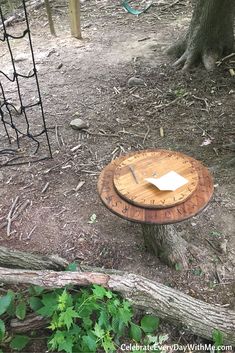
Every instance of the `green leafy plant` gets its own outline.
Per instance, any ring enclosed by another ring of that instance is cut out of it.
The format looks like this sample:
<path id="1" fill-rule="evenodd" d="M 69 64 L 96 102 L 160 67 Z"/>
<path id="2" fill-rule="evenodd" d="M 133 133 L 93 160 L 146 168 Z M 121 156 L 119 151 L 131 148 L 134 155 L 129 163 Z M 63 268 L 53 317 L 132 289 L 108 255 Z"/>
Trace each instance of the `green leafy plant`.
<path id="1" fill-rule="evenodd" d="M 222 236 L 221 232 L 217 231 L 212 231 L 209 233 L 210 237 L 216 238 L 220 238 Z"/>
<path id="2" fill-rule="evenodd" d="M 192 269 L 192 274 L 196 276 L 199 276 L 203 275 L 203 272 L 201 268 L 200 267 Z"/>
<path id="3" fill-rule="evenodd" d="M 180 87 L 180 88 L 174 90 L 174 95 L 175 93 L 176 97 L 181 97 L 185 95 L 186 94 L 186 90 L 184 88 Z"/>
<path id="4" fill-rule="evenodd" d="M 222 332 L 216 329 L 214 331 L 213 329 L 212 336 L 214 344 L 215 348 L 216 346 L 216 351 L 219 353 L 221 352 L 220 348 L 223 344 L 223 336 Z"/>
<path id="5" fill-rule="evenodd" d="M 89 221 L 88 222 L 89 224 L 93 224 L 97 222 L 97 215 L 96 214 L 92 214 L 90 217 Z"/>
<path id="6" fill-rule="evenodd" d="M 14 336 L 10 343 L 10 347 L 15 350 L 17 350 L 19 351 L 26 347 L 27 344 L 29 343 L 30 339 L 28 336 L 21 335 L 17 335 L 15 336 Z"/>
<path id="7" fill-rule="evenodd" d="M 15 293 L 11 290 L 8 290 L 7 294 L 0 297 L 0 347 L 9 343 L 10 341 L 10 346 L 12 349 L 19 350 L 23 349 L 30 340 L 25 336 L 18 335 L 14 336 L 9 336 L 6 330 L 6 325 L 4 319 L 7 321 L 8 318 L 16 317 L 20 320 L 24 320 L 26 313 L 26 308 L 27 304 L 21 293 Z"/>
<path id="8" fill-rule="evenodd" d="M 116 351 L 122 339 L 128 340 L 135 343 L 146 342 L 151 345 L 161 342 L 161 338 L 153 335 L 159 327 L 159 319 L 151 315 L 146 315 L 141 319 L 139 325 L 134 319 L 134 313 L 131 305 L 128 301 L 123 299 L 118 295 L 103 287 L 96 285 L 91 287 L 77 290 L 69 287 L 50 291 L 38 286 L 31 286 L 28 290 L 28 294 L 15 293 L 9 290 L 6 295 L 0 296 L 0 346 L 6 347 L 7 343 L 12 349 L 20 351 L 24 349 L 30 342 L 33 338 L 33 335 L 8 335 L 6 328 L 9 318 L 16 317 L 20 320 L 24 320 L 28 312 L 33 312 L 48 319 L 49 323 L 47 327 L 48 336 L 47 343 L 49 351 L 71 353 L 75 352 L 94 353 L 101 350 L 107 353 L 117 352 Z M 66 269 L 72 271 L 77 270 L 74 263 Z"/>
<path id="9" fill-rule="evenodd" d="M 183 270 L 183 267 L 181 263 L 176 263 L 175 266 L 175 270 L 180 272 L 181 271 Z"/>

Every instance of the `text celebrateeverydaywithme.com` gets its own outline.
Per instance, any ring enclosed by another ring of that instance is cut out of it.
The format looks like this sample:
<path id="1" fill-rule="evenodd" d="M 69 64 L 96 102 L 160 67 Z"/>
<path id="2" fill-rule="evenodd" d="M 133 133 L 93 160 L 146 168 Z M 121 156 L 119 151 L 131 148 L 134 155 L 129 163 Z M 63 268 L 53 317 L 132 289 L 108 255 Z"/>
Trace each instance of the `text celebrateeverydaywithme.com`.
<path id="1" fill-rule="evenodd" d="M 161 345 L 157 344 L 153 345 L 149 345 L 127 344 L 122 344 L 120 348 L 121 348 L 122 351 L 130 352 L 135 351 L 146 352 L 150 351 L 158 350 L 163 353 L 166 352 L 171 352 L 169 353 L 178 352 L 197 352 L 207 351 L 214 352 L 218 351 L 223 352 L 232 352 L 233 347 L 229 345 L 226 345 L 216 346 L 212 344 L 190 344 L 182 345 L 178 344 L 166 345 Z"/>

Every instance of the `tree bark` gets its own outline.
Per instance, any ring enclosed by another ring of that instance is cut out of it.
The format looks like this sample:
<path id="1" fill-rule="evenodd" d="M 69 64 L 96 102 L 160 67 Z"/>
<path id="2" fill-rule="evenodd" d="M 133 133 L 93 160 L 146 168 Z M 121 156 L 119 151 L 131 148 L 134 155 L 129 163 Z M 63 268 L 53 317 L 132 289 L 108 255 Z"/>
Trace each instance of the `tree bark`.
<path id="1" fill-rule="evenodd" d="M 49 322 L 48 318 L 33 314 L 28 314 L 26 318 L 23 320 L 16 319 L 12 319 L 10 322 L 10 327 L 13 333 L 23 333 L 35 330 L 40 329 L 44 327 L 44 329 Z"/>
<path id="2" fill-rule="evenodd" d="M 36 271 L 0 268 L 0 282 L 20 284 L 21 283 L 34 284 L 50 288 L 63 287 L 69 285 L 80 285 L 99 284 L 119 293 L 124 297 L 131 301 L 135 307 L 143 309 L 171 322 L 179 323 L 187 327 L 192 333 L 210 340 L 212 339 L 212 334 L 215 329 L 219 330 L 223 336 L 223 343 L 235 346 L 235 312 L 221 306 L 209 304 L 191 297 L 179 291 L 134 274 L 118 274 L 101 272 L 70 272 Z"/>
<path id="3" fill-rule="evenodd" d="M 177 67 L 183 66 L 183 70 L 187 70 L 199 62 L 202 61 L 207 70 L 212 70 L 219 57 L 230 54 L 234 48 L 234 35 L 233 31 L 235 8 L 235 0 L 196 0 L 194 3 L 194 9 L 189 29 L 186 35 L 168 50 L 168 53 L 176 55 L 179 59 L 173 65 Z"/>
<path id="4" fill-rule="evenodd" d="M 4 267 L 19 268 L 38 270 L 43 269 L 61 270 L 65 269 L 68 264 L 66 260 L 56 255 L 51 255 L 47 256 L 37 255 L 20 251 L 12 250 L 4 247 L 0 247 L 0 266 Z"/>
<path id="5" fill-rule="evenodd" d="M 190 254 L 189 250 L 190 246 L 187 242 L 176 233 L 174 226 L 170 225 L 160 225 L 142 224 L 142 228 L 145 245 L 148 251 L 154 254 L 161 259 L 161 261 L 172 267 L 178 265 L 184 269 L 188 269 L 188 258 Z"/>

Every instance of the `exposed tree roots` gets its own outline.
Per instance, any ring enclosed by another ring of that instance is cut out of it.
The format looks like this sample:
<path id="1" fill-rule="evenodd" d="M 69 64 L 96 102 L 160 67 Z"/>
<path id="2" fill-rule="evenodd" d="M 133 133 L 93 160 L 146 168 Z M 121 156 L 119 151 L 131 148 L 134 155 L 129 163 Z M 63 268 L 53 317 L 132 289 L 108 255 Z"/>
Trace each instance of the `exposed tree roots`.
<path id="1" fill-rule="evenodd" d="M 220 57 L 232 53 L 234 46 L 234 37 L 233 30 L 235 6 L 235 0 L 199 0 L 195 2 L 194 11 L 188 31 L 184 38 L 180 40 L 168 50 L 168 53 L 177 57 L 177 59 L 173 65 L 174 67 L 183 69 L 183 71 L 187 71 L 196 65 L 201 62 L 208 71 L 213 70 L 216 64 L 216 62 Z"/>
<path id="2" fill-rule="evenodd" d="M 173 67 L 178 68 L 182 68 L 183 71 L 187 71 L 196 66 L 201 62 L 203 64 L 207 71 L 212 71 L 215 67 L 217 62 L 222 55 L 227 55 L 227 53 L 231 53 L 233 50 L 233 46 L 232 44 L 230 50 L 225 49 L 225 48 L 221 50 L 221 46 L 213 49 L 197 47 L 195 43 L 184 47 L 186 49 L 182 52 L 183 45 L 181 40 L 179 43 L 174 45 L 167 51 L 168 54 L 176 56 L 177 60 L 173 63 Z M 187 45 L 186 41 L 182 41 L 186 44 Z"/>

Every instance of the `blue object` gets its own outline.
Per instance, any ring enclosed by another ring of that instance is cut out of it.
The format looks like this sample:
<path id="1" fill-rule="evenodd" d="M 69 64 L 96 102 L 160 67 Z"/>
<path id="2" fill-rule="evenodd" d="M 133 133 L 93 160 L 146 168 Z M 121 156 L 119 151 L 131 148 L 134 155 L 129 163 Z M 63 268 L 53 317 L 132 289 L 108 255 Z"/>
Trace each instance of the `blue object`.
<path id="1" fill-rule="evenodd" d="M 134 15 L 139 15 L 147 11 L 152 5 L 152 3 L 148 4 L 143 10 L 138 10 L 133 8 L 128 4 L 128 0 L 124 0 L 122 4 L 122 5 L 126 10 L 128 12 Z"/>

